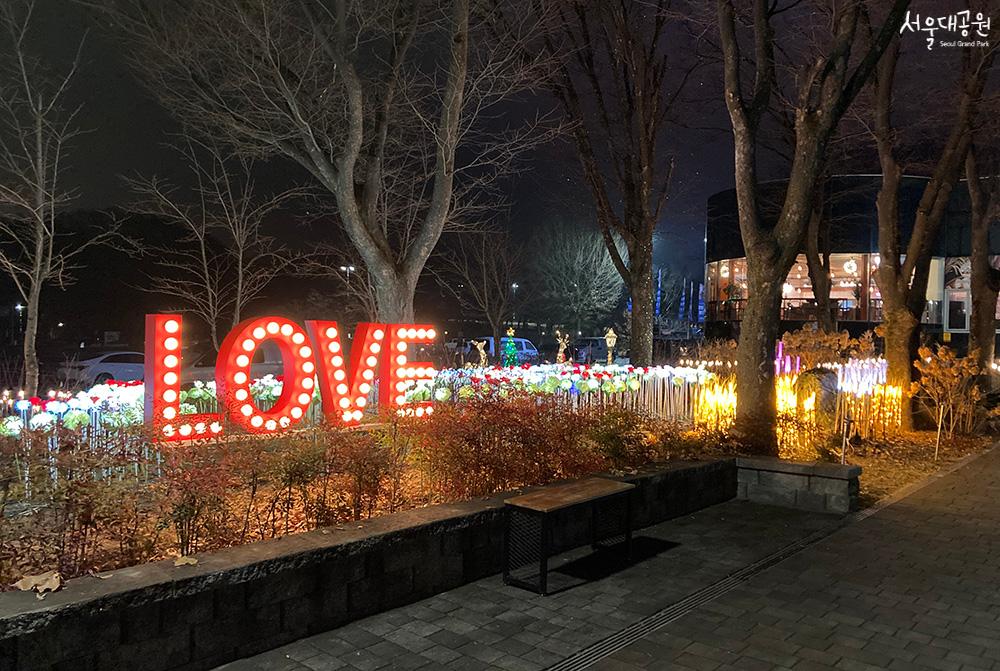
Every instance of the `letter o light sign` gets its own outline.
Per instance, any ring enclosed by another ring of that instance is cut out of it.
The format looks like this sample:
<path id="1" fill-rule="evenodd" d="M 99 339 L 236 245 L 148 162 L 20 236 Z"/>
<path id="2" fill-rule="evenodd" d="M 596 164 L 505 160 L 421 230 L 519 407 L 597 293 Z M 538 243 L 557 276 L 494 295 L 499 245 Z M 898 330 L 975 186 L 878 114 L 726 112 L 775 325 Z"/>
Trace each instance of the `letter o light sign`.
<path id="1" fill-rule="evenodd" d="M 230 420 L 251 432 L 271 432 L 289 427 L 303 418 L 312 400 L 315 377 L 315 366 L 308 337 L 301 327 L 287 319 L 278 317 L 266 317 L 243 321 L 227 335 L 220 348 L 216 366 L 216 392 L 221 406 L 225 408 Z M 273 407 L 265 411 L 258 408 L 251 397 L 250 386 L 253 381 L 251 363 L 258 347 L 268 340 L 274 341 L 280 350 L 283 366 L 282 392 Z"/>
<path id="2" fill-rule="evenodd" d="M 145 370 L 145 421 L 152 425 L 157 439 L 167 441 L 206 438 L 223 432 L 223 416 L 250 433 L 265 434 L 284 431 L 304 419 L 318 386 L 326 420 L 354 425 L 361 421 L 369 393 L 379 381 L 380 402 L 407 414 L 431 414 L 429 403 L 408 403 L 404 392 L 415 383 L 431 379 L 435 373 L 430 363 L 408 362 L 406 350 L 410 344 L 434 342 L 436 331 L 428 325 L 362 323 L 357 326 L 348 361 L 336 322 L 309 320 L 305 329 L 287 318 L 271 316 L 244 320 L 228 334 L 221 345 L 215 368 L 216 392 L 220 413 L 185 414 L 180 412 L 182 364 L 182 316 L 175 314 L 146 315 Z M 254 354 L 265 341 L 274 341 L 281 354 L 283 373 L 281 394 L 273 406 L 265 410 L 257 406 L 251 395 Z M 386 371 L 377 375 L 380 363 Z"/>

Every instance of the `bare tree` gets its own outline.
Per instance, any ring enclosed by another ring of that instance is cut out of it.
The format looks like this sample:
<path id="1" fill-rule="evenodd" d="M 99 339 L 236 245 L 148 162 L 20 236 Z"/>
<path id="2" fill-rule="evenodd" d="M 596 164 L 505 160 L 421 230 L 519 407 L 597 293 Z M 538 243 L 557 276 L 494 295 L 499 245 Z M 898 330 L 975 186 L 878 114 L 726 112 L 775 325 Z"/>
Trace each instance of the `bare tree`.
<path id="1" fill-rule="evenodd" d="M 898 156 L 898 132 L 893 123 L 894 83 L 900 49 L 897 41 L 887 52 L 878 67 L 874 80 L 874 111 L 873 132 L 882 170 L 882 181 L 877 200 L 880 263 L 875 275 L 883 301 L 883 324 L 889 381 L 909 391 L 913 375 L 913 362 L 917 356 L 919 325 L 924 311 L 934 243 L 953 188 L 961 175 L 971 141 L 971 124 L 997 49 L 964 49 L 956 108 L 946 139 L 938 154 L 930 177 L 923 190 L 908 243 L 903 247 L 900 230 L 899 195 L 903 169 Z M 904 426 L 912 426 L 912 414 L 906 411 L 903 415 Z"/>
<path id="2" fill-rule="evenodd" d="M 34 3 L 21 5 L 6 3 L 0 4 L 0 117 L 0 268 L 11 280 L 24 303 L 26 314 L 23 337 L 24 385 L 27 394 L 36 394 L 39 381 L 39 367 L 36 344 L 43 288 L 49 285 L 63 287 L 72 280 L 71 273 L 75 257 L 90 246 L 106 242 L 115 232 L 109 229 L 83 240 L 60 229 L 60 215 L 76 197 L 75 191 L 63 184 L 69 143 L 82 132 L 76 121 L 78 109 L 66 107 L 67 92 L 78 69 L 82 40 L 72 64 L 65 73 L 56 75 L 42 62 L 29 53 L 32 37 L 30 31 Z"/>
<path id="3" fill-rule="evenodd" d="M 1000 215 L 1000 166 L 996 159 L 997 148 L 994 143 L 992 161 L 982 161 L 976 146 L 970 146 L 965 163 L 965 173 L 970 199 L 971 251 L 971 289 L 972 297 L 969 350 L 978 352 L 977 362 L 980 369 L 989 372 L 995 353 L 997 299 L 1000 292 L 1000 269 L 994 268 L 990 261 L 990 228 Z M 983 175 L 982 167 L 990 171 Z"/>
<path id="4" fill-rule="evenodd" d="M 585 327 L 597 326 L 611 314 L 622 297 L 622 278 L 607 252 L 602 235 L 594 231 L 583 230 L 561 223 L 536 235 L 530 244 L 533 251 L 533 289 L 540 308 L 551 322 L 572 326 L 578 334 Z M 620 242 L 618 252 L 628 258 Z"/>
<path id="5" fill-rule="evenodd" d="M 333 279 L 334 288 L 328 297 L 335 307 L 334 312 L 340 319 L 348 323 L 355 323 L 363 321 L 377 321 L 378 317 L 377 291 L 374 279 L 362 262 L 354 256 L 341 244 L 319 244 L 298 264 L 297 274 L 306 277 Z"/>
<path id="6" fill-rule="evenodd" d="M 763 452 L 776 451 L 774 427 L 776 420 L 773 355 L 779 327 L 783 283 L 803 243 L 813 206 L 817 182 L 823 171 L 826 147 L 839 121 L 869 77 L 902 22 L 908 0 L 896 0 L 875 39 L 866 48 L 856 49 L 858 28 L 864 8 L 861 0 L 848 0 L 836 4 L 829 23 L 832 33 L 829 46 L 801 68 L 794 108 L 795 147 L 783 204 L 773 227 L 762 219 L 758 201 L 757 144 L 761 123 L 776 91 L 774 17 L 801 4 L 796 1 L 783 7 L 771 0 L 754 0 L 748 21 L 753 33 L 753 60 L 744 56 L 737 30 L 737 11 L 732 0 L 717 0 L 725 86 L 725 99 L 732 124 L 734 138 L 736 191 L 740 228 L 747 259 L 749 295 L 741 324 L 738 355 L 736 430 L 745 443 Z M 747 60 L 754 64 L 750 78 L 743 73 Z"/>
<path id="7" fill-rule="evenodd" d="M 254 163 L 242 157 L 225 155 L 216 147 L 188 138 L 177 146 L 191 175 L 193 187 L 189 193 L 158 178 L 128 180 L 140 200 L 131 208 L 134 212 L 178 228 L 185 233 L 179 244 L 140 250 L 154 259 L 161 272 L 153 276 L 150 290 L 178 301 L 177 310 L 197 316 L 208 327 L 213 347 L 217 350 L 221 343 L 220 330 L 223 335 L 244 319 L 246 309 L 280 273 L 288 269 L 295 256 L 262 231 L 266 220 L 290 199 L 302 195 L 301 189 L 291 189 L 272 196 L 261 196 L 257 191 L 253 175 Z"/>
<path id="8" fill-rule="evenodd" d="M 484 233 L 457 237 L 451 248 L 441 254 L 434 263 L 436 276 L 440 285 L 457 299 L 465 315 L 488 322 L 494 343 L 501 343 L 502 327 L 513 315 L 516 304 L 516 293 L 514 287 L 524 250 L 512 240 L 509 233 Z M 501 353 L 498 345 L 496 351 L 498 358 Z"/>
<path id="9" fill-rule="evenodd" d="M 557 27 L 545 42 L 550 54 L 560 62 L 559 75 L 552 80 L 554 90 L 573 125 L 575 145 L 608 253 L 628 288 L 632 300 L 630 357 L 634 364 L 651 364 L 654 315 L 653 236 L 668 199 L 674 162 L 667 149 L 667 126 L 679 97 L 700 61 L 689 57 L 692 51 L 677 47 L 675 39 L 680 22 L 672 17 L 670 0 L 644 2 L 569 0 L 545 0 Z M 622 240 L 626 253 L 619 251 Z"/>
<path id="10" fill-rule="evenodd" d="M 473 3 L 468 0 L 217 0 L 191 3 L 180 0 L 85 0 L 110 11 L 135 49 L 134 64 L 150 88 L 177 117 L 244 154 L 283 157 L 300 165 L 335 199 L 339 221 L 367 269 L 376 291 L 379 318 L 388 321 L 411 321 L 415 288 L 425 263 L 445 229 L 468 220 L 468 211 L 490 205 L 480 194 L 511 168 L 514 158 L 540 138 L 525 129 L 486 133 L 478 122 L 488 117 L 499 102 L 544 80 L 546 69 L 511 43 L 535 37 L 530 13 L 516 11 L 516 3 Z M 509 12 L 501 35 L 497 12 Z"/>

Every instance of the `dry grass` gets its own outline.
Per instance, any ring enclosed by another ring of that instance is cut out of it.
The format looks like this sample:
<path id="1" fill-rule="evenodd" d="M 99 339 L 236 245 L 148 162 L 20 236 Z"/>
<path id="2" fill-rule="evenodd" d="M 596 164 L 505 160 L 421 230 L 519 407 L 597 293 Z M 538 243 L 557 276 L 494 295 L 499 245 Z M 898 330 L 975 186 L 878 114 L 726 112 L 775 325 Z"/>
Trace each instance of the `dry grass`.
<path id="1" fill-rule="evenodd" d="M 863 470 L 860 481 L 861 507 L 869 506 L 903 488 L 967 456 L 984 451 L 993 443 L 994 439 L 982 436 L 956 436 L 950 439 L 942 438 L 938 459 L 934 460 L 935 436 L 934 431 L 916 431 L 901 434 L 894 438 L 874 443 L 864 443 L 854 446 L 848 454 L 849 463 L 861 466 Z"/>

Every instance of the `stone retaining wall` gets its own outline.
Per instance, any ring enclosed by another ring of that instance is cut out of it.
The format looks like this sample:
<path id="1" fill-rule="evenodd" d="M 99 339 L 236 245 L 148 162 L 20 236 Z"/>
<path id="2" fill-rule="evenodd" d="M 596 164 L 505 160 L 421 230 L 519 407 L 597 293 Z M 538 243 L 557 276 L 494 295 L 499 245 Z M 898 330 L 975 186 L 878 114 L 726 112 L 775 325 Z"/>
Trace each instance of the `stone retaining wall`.
<path id="1" fill-rule="evenodd" d="M 396 513 L 358 524 L 348 524 L 198 556 L 198 565 L 177 567 L 169 560 L 114 571 L 108 580 L 87 577 L 70 580 L 63 590 L 40 601 L 32 593 L 0 593 L 0 671 L 126 669 L 157 671 L 168 669 L 205 669 L 249 655 L 468 583 L 501 571 L 503 526 L 502 502 L 508 495 Z M 733 498 L 737 492 L 737 468 L 733 460 L 690 462 L 650 468 L 621 478 L 637 484 L 632 506 L 637 527 L 653 524 Z M 582 523 L 563 526 L 555 544 L 567 547 L 587 541 L 587 525 Z"/>
<path id="2" fill-rule="evenodd" d="M 857 509 L 861 466 L 832 464 L 820 462 L 797 462 L 783 461 L 777 458 L 741 457 L 736 459 L 738 471 L 738 498 L 766 504 L 777 505 L 821 512 L 844 514 Z"/>

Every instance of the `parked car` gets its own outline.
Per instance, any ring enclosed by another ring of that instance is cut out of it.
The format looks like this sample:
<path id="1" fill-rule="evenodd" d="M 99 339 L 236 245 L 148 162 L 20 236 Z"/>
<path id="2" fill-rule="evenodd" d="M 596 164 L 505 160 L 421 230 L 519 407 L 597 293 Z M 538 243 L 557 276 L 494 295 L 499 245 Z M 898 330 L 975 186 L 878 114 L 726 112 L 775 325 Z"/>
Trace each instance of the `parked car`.
<path id="1" fill-rule="evenodd" d="M 257 347 L 251 363 L 251 379 L 257 379 L 269 375 L 283 375 L 284 369 L 279 347 L 274 341 L 266 340 Z M 187 383 L 196 381 L 207 382 L 215 379 L 215 366 L 216 362 L 214 354 L 206 354 L 199 357 L 195 355 L 186 353 L 184 357 L 184 365 L 181 376 L 182 382 Z"/>
<path id="2" fill-rule="evenodd" d="M 144 370 L 144 356 L 142 352 L 126 351 L 109 351 L 80 360 L 66 362 L 58 371 L 59 378 L 72 385 L 77 385 L 86 387 L 112 380 L 130 381 L 143 379 Z"/>
<path id="3" fill-rule="evenodd" d="M 532 363 L 537 362 L 539 358 L 539 354 L 535 345 L 529 339 L 513 337 L 519 363 Z M 492 361 L 497 355 L 494 346 L 494 339 L 490 336 L 484 336 L 468 340 L 464 348 L 466 361 L 476 362 L 477 348 L 472 344 L 472 340 L 479 342 L 486 340 L 485 351 Z M 501 348 L 510 339 L 507 337 L 501 337 Z"/>
<path id="4" fill-rule="evenodd" d="M 144 354 L 140 352 L 126 351 L 111 351 L 81 360 L 64 364 L 58 371 L 59 377 L 71 386 L 87 387 L 111 380 L 125 381 L 142 380 L 144 376 Z M 259 378 L 269 375 L 282 375 L 284 370 L 279 347 L 273 341 L 265 341 L 257 349 L 251 365 L 251 378 Z M 215 354 L 199 354 L 186 352 L 183 357 L 182 382 L 189 383 L 196 381 L 207 382 L 215 379 Z"/>
<path id="5" fill-rule="evenodd" d="M 574 361 L 587 364 L 596 363 L 606 363 L 608 351 L 607 344 L 603 337 L 588 337 L 584 338 L 578 338 L 574 344 L 573 350 L 574 354 Z"/>

